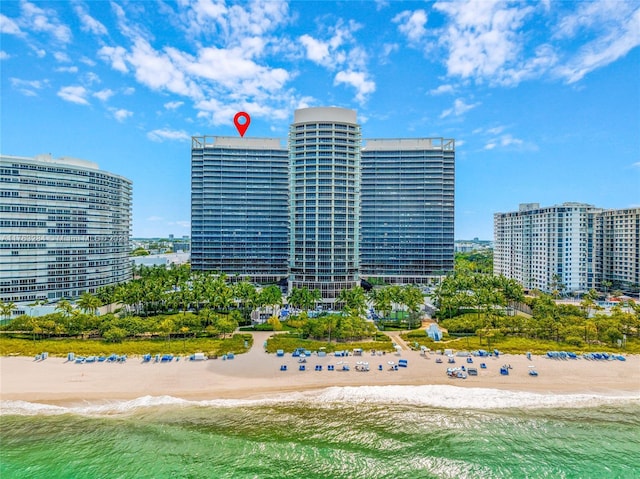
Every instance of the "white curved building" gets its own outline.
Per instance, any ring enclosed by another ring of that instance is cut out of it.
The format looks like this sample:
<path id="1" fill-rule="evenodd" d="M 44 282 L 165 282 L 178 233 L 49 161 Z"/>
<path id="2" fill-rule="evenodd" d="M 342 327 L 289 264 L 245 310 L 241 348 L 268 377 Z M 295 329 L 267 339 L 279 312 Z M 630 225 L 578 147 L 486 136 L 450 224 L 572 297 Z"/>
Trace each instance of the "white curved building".
<path id="1" fill-rule="evenodd" d="M 359 244 L 361 128 L 356 121 L 356 111 L 332 107 L 296 109 L 289 134 L 290 182 L 289 212 L 290 216 L 290 243 L 289 286 L 297 288 L 305 287 L 320 290 L 325 301 L 332 303 L 342 290 L 351 288 L 359 284 Z"/>
<path id="2" fill-rule="evenodd" d="M 130 245 L 131 228 L 132 182 L 124 177 L 100 170 L 97 164 L 70 158 L 52 159 L 50 154 L 29 158 L 2 155 L 0 159 L 0 302 L 31 302 L 42 299 L 53 301 L 64 297 L 73 298 L 85 292 L 94 293 L 97 288 L 126 281 L 131 278 Z"/>

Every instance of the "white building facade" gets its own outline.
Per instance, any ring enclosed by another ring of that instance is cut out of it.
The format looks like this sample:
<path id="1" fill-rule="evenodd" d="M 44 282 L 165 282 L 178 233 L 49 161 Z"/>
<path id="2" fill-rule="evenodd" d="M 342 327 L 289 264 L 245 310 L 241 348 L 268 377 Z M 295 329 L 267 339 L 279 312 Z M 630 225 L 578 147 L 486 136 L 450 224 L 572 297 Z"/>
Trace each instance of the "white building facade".
<path id="1" fill-rule="evenodd" d="M 538 203 L 520 204 L 519 212 L 498 213 L 494 214 L 494 274 L 514 279 L 521 283 L 525 289 L 536 289 L 548 292 L 561 283 L 567 292 L 585 290 L 596 287 L 598 279 L 594 252 L 598 241 L 597 230 L 594 223 L 600 210 L 591 205 L 579 203 L 571 203 L 541 208 Z"/>
<path id="2" fill-rule="evenodd" d="M 599 254 L 603 280 L 611 284 L 610 290 L 619 289 L 637 292 L 640 287 L 640 208 L 626 208 L 628 209 L 605 210 L 600 216 L 600 223 L 602 243 Z"/>
<path id="3" fill-rule="evenodd" d="M 93 293 L 100 287 L 125 282 L 133 277 L 130 256 L 132 182 L 124 177 L 100 170 L 95 163 L 70 158 L 52 159 L 49 154 L 31 158 L 0 156 L 0 301 L 17 303 L 41 300 L 54 301 L 64 297 L 73 299 L 85 292 Z"/>
<path id="4" fill-rule="evenodd" d="M 355 111 L 341 108 L 326 107 L 300 109 L 295 111 L 289 135 L 289 193 L 290 234 L 289 249 L 289 288 L 320 289 L 324 301 L 331 303 L 341 291 L 359 285 L 359 265 L 360 167 L 361 133 Z"/>
<path id="5" fill-rule="evenodd" d="M 548 292 L 559 288 L 568 293 L 602 288 L 604 281 L 610 282 L 613 289 L 636 292 L 640 283 L 639 271 L 640 233 L 640 208 L 606 210 L 582 203 L 571 203 L 541 208 L 538 203 L 520 204 L 520 211 L 494 214 L 494 273 L 518 280 L 525 289 L 537 289 Z"/>

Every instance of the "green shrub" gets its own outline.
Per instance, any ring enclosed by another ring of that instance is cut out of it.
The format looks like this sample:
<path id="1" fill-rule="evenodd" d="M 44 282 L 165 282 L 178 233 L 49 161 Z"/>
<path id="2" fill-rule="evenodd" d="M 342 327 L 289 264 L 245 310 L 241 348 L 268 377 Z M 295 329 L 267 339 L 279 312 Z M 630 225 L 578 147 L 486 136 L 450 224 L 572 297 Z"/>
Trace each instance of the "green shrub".
<path id="1" fill-rule="evenodd" d="M 577 347 L 581 347 L 585 344 L 582 338 L 574 336 L 570 336 L 565 339 L 565 343 Z"/>

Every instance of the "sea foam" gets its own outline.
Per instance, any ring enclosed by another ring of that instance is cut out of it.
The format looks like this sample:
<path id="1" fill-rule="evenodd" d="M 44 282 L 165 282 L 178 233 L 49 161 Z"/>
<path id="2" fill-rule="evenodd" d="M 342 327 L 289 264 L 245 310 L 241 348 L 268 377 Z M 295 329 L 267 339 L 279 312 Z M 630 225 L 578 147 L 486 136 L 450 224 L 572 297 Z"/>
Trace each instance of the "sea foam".
<path id="1" fill-rule="evenodd" d="M 378 386 L 332 387 L 314 391 L 297 392 L 275 395 L 257 399 L 234 399 L 188 400 L 170 396 L 146 396 L 130 400 L 114 400 L 65 406 L 52 405 L 22 401 L 0 401 L 0 415 L 49 415 L 72 414 L 92 416 L 124 415 L 147 408 L 172 407 L 213 407 L 217 408 L 242 407 L 254 407 L 274 405 L 307 405 L 311 407 L 321 407 L 341 404 L 346 405 L 368 404 L 373 405 L 406 405 L 453 409 L 479 409 L 484 410 L 514 408 L 574 408 L 593 407 L 626 403 L 640 406 L 640 394 L 616 395 L 594 394 L 546 394 L 483 388 L 471 388 L 442 385 L 423 385 L 421 386 Z"/>

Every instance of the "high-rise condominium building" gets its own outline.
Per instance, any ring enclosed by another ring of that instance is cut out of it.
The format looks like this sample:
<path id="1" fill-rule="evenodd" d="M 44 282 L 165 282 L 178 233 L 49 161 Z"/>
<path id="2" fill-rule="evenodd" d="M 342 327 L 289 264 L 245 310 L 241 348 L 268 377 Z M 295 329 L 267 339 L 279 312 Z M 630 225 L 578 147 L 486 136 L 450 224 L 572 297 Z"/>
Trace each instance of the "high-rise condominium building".
<path id="1" fill-rule="evenodd" d="M 599 225 L 601 229 L 600 236 L 602 240 L 601 246 L 597 252 L 602 273 L 602 281 L 606 282 L 608 290 L 619 289 L 636 292 L 640 287 L 640 208 L 630 208 L 626 209 L 605 210 L 601 213 Z"/>
<path id="2" fill-rule="evenodd" d="M 378 139 L 366 140 L 361 159 L 362 166 L 361 253 L 361 275 L 364 279 L 373 277 L 396 283 L 407 283 L 426 282 L 431 278 L 453 270 L 454 246 L 454 177 L 455 143 L 453 139 Z"/>
<path id="3" fill-rule="evenodd" d="M 610 281 L 613 288 L 637 289 L 639 283 L 640 209 L 604 210 L 587 204 L 571 203 L 542 208 L 536 203 L 520 205 L 519 212 L 499 213 L 494 214 L 494 273 L 518 280 L 526 289 L 537 289 L 549 292 L 560 287 L 566 292 L 584 291 L 594 288 L 603 288 L 603 281 Z"/>
<path id="4" fill-rule="evenodd" d="M 70 158 L 52 159 L 48 154 L 32 158 L 0 156 L 0 302 L 32 302 L 36 300 L 54 301 L 63 297 L 74 298 L 85 292 L 94 293 L 98 287 L 116 284 L 130 279 L 132 274 L 130 255 L 132 182 L 128 179 L 99 169 L 95 163 Z"/>
<path id="5" fill-rule="evenodd" d="M 325 302 L 332 303 L 342 290 L 359 285 L 361 268 L 367 277 L 379 277 L 391 282 L 420 282 L 451 270 L 453 266 L 454 198 L 454 140 L 432 139 L 370 140 L 362 149 L 361 130 L 354 110 L 328 107 L 296 109 L 286 148 L 276 139 L 212 137 L 193 137 L 192 142 L 192 269 L 224 272 L 262 282 L 288 277 L 289 287 L 319 289 Z"/>
<path id="6" fill-rule="evenodd" d="M 361 134 L 355 111 L 339 108 L 306 108 L 296 110 L 289 134 L 290 229 L 289 282 L 290 287 L 316 289 L 320 290 L 323 298 L 331 302 L 343 290 L 359 285 L 360 160 Z"/>
<path id="7" fill-rule="evenodd" d="M 286 278 L 288 262 L 288 151 L 278 139 L 246 138 L 202 136 L 192 138 L 191 158 L 192 170 L 192 187 L 191 266 L 193 270 L 221 272 L 259 282 L 271 282 Z"/>

